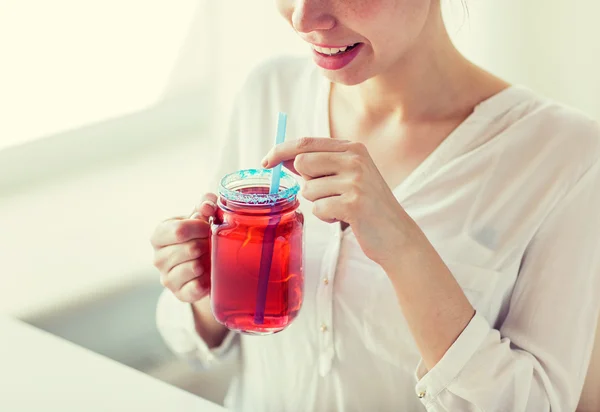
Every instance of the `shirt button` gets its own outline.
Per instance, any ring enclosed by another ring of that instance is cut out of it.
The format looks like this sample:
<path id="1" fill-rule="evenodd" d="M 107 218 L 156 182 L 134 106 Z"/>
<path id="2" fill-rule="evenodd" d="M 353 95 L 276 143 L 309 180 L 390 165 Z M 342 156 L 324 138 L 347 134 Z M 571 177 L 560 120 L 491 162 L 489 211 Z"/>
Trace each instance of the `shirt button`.
<path id="1" fill-rule="evenodd" d="M 320 331 L 322 332 L 326 332 L 328 329 L 327 325 L 323 323 L 320 327 Z"/>
<path id="2" fill-rule="evenodd" d="M 419 399 L 423 399 L 426 395 L 426 391 L 422 391 L 417 394 L 417 395 Z"/>
<path id="3" fill-rule="evenodd" d="M 323 281 L 324 285 L 328 285 L 329 284 L 329 280 L 327 277 L 323 279 Z"/>

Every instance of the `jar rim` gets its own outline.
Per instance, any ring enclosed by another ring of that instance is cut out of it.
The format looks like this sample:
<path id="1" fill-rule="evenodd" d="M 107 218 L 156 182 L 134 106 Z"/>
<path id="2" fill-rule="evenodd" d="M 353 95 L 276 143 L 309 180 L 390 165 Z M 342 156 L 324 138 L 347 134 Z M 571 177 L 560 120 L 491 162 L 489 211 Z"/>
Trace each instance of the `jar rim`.
<path id="1" fill-rule="evenodd" d="M 247 187 L 268 187 L 273 171 L 272 169 L 243 169 L 225 175 L 221 180 L 219 188 L 219 195 L 229 201 L 237 202 L 249 205 L 274 205 L 283 201 L 289 201 L 294 199 L 300 190 L 300 186 L 294 177 L 288 173 L 282 170 L 280 182 L 280 187 L 279 192 L 275 194 L 261 193 L 244 193 L 238 190 Z"/>

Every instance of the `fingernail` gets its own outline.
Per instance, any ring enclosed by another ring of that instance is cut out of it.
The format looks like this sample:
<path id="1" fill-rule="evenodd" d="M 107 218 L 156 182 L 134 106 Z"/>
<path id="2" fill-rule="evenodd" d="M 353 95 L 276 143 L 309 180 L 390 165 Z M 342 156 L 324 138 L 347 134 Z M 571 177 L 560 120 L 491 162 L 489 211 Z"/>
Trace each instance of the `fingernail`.
<path id="1" fill-rule="evenodd" d="M 217 207 L 217 205 L 212 201 L 205 201 L 204 203 L 213 209 L 216 209 Z"/>
<path id="2" fill-rule="evenodd" d="M 261 164 L 264 168 L 265 167 L 268 165 L 268 158 L 266 157 L 262 159 Z"/>

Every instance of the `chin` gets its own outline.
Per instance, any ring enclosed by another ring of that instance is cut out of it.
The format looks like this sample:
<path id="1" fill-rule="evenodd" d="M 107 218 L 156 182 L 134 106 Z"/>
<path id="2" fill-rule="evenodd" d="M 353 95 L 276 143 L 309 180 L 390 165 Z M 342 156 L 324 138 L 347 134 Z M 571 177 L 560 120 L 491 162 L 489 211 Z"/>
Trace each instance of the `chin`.
<path id="1" fill-rule="evenodd" d="M 353 70 L 350 68 L 334 71 L 321 69 L 322 72 L 327 79 L 334 83 L 343 85 L 347 86 L 351 86 L 358 85 L 368 80 L 371 76 L 366 75 L 360 70 Z"/>

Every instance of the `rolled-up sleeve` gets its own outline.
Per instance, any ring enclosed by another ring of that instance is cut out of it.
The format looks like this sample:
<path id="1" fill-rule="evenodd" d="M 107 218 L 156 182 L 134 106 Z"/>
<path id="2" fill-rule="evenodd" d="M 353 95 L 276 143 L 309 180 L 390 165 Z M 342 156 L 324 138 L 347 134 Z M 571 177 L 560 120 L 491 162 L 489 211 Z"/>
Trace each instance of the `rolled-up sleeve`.
<path id="1" fill-rule="evenodd" d="M 218 364 L 230 356 L 235 356 L 239 347 L 239 336 L 230 330 L 219 347 L 209 348 L 205 341 L 200 337 L 196 331 L 194 316 L 191 304 L 178 301 L 170 291 L 165 290 L 161 295 L 157 307 L 157 327 L 163 339 L 172 352 L 198 369 L 206 369 Z"/>
<path id="2" fill-rule="evenodd" d="M 428 372 L 421 361 L 416 370 L 416 393 L 429 412 L 454 411 L 554 411 L 575 411 L 579 399 L 590 358 L 600 302 L 600 163 L 596 161 L 576 182 L 549 214 L 527 249 L 511 299 L 509 311 L 503 323 L 495 330 L 481 314 L 477 313 L 439 362 Z"/>

